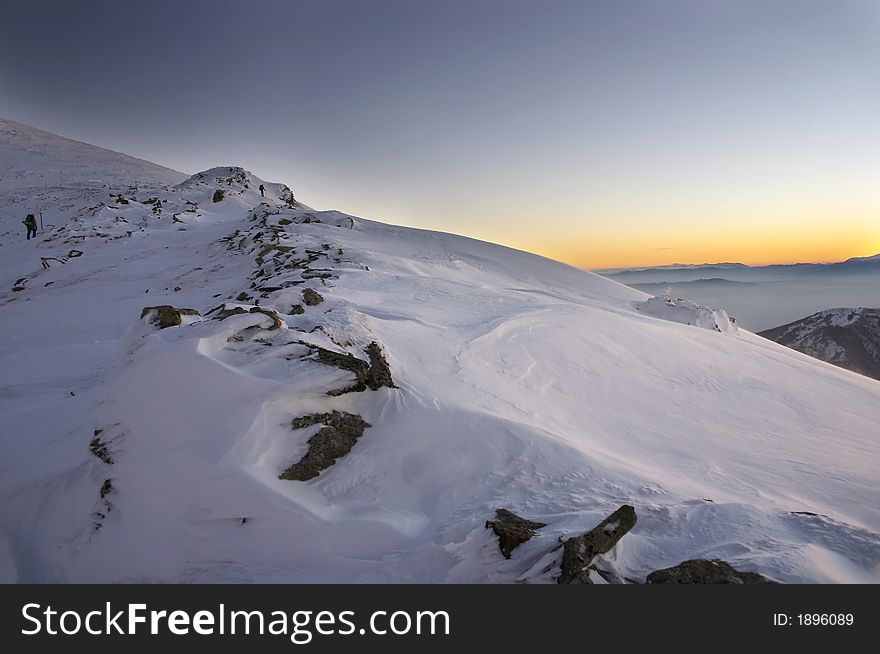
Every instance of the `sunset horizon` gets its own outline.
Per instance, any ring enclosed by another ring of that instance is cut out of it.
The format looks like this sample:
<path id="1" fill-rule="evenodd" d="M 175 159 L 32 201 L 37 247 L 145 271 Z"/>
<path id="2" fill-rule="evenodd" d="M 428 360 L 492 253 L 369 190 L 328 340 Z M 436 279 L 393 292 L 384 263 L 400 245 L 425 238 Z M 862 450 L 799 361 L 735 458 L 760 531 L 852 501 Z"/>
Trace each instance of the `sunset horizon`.
<path id="1" fill-rule="evenodd" d="M 0 116 L 190 173 L 229 163 L 244 165 L 263 178 L 287 183 L 309 203 L 387 222 L 461 234 L 541 254 L 582 268 L 597 269 L 730 260 L 750 264 L 828 262 L 880 252 L 880 135 L 875 124 L 880 108 L 878 10 L 875 4 L 819 2 L 646 3 L 635 9 L 613 3 L 561 1 L 550 6 L 518 1 L 384 3 L 372 8 L 338 0 L 319 4 L 264 2 L 261 11 L 230 5 L 214 13 L 207 2 L 158 2 L 128 9 L 125 22 L 108 31 L 116 16 L 106 3 L 10 6 L 2 41 Z M 55 28 L 58 35 L 21 61 L 13 53 L 27 49 L 32 30 Z M 141 70 L 146 78 L 107 99 L 107 89 Z M 145 46 L 156 32 L 165 35 L 162 49 Z M 187 44 L 196 36 L 203 41 L 197 56 Z"/>

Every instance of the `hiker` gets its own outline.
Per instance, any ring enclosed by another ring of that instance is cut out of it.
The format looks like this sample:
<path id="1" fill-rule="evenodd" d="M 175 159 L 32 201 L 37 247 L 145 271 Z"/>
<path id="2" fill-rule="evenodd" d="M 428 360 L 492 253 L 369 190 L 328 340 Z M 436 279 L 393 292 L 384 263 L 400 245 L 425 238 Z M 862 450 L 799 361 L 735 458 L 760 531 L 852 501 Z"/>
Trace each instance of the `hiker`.
<path id="1" fill-rule="evenodd" d="M 34 214 L 29 213 L 23 222 L 27 229 L 27 240 L 30 240 L 32 235 L 36 239 L 37 231 L 37 222 Z"/>
<path id="2" fill-rule="evenodd" d="M 264 197 L 265 189 L 264 185 L 262 184 L 260 184 L 259 189 L 260 192 L 262 197 Z"/>

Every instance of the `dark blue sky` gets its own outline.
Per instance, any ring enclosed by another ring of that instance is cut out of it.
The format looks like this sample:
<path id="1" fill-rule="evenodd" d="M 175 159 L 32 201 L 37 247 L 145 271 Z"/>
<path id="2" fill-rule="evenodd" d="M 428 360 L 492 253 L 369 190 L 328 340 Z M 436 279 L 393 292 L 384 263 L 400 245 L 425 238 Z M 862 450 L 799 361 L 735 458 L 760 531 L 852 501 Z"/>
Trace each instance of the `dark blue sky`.
<path id="1" fill-rule="evenodd" d="M 288 182 L 305 202 L 389 221 L 466 233 L 591 266 L 719 258 L 757 261 L 838 257 L 838 250 L 821 255 L 815 244 L 835 242 L 848 256 L 880 251 L 876 218 L 880 203 L 880 3 L 864 0 L 660 0 L 592 2 L 548 1 L 260 1 L 4 2 L 0 24 L 0 115 L 189 172 L 224 164 L 243 165 L 265 179 Z M 760 249 L 794 229 L 810 232 L 798 252 Z"/>

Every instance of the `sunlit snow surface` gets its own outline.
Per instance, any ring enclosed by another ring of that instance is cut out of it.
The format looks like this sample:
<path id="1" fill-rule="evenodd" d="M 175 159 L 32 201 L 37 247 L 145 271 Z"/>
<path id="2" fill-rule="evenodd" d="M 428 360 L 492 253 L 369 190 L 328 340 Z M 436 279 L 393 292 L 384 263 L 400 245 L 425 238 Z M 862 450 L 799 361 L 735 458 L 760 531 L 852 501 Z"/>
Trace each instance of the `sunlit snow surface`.
<path id="1" fill-rule="evenodd" d="M 690 558 L 720 558 L 783 582 L 880 582 L 880 383 L 817 361 L 735 328 L 722 312 L 647 295 L 586 272 L 537 256 L 453 235 L 397 227 L 288 203 L 283 186 L 269 183 L 263 199 L 252 174 L 222 186 L 235 169 L 215 169 L 190 182 L 130 179 L 108 188 L 88 186 L 92 168 L 76 194 L 46 182 L 38 198 L 56 226 L 27 243 L 19 214 L 2 213 L 0 320 L 0 580 L 30 582 L 251 582 L 553 582 L 558 538 L 591 528 L 622 503 L 634 504 L 640 521 L 607 557 L 606 564 L 630 580 Z M 292 418 L 335 409 L 361 415 L 371 425 L 349 453 L 311 482 L 281 481 L 277 475 L 302 456 L 317 427 L 292 431 Z M 347 372 L 309 360 L 307 343 L 360 356 L 370 341 L 381 343 L 398 388 L 327 396 L 352 380 Z M 499 506 L 549 525 L 505 560 L 485 522 Z M 264 314 L 246 314 L 219 321 L 203 315 L 224 302 L 250 307 L 255 302 L 234 300 L 244 290 L 281 314 L 286 328 L 270 331 Z M 143 307 L 161 304 L 198 309 L 205 319 L 159 331 L 139 317 Z M 250 287 L 264 244 L 291 246 L 289 261 L 312 255 L 308 268 L 277 268 L 268 252 L 257 285 L 287 287 L 263 297 Z M 306 286 L 320 291 L 326 301 L 289 314 Z M 115 461 L 109 466 L 88 451 L 96 429 Z M 21 188 L 9 183 L 2 192 L 22 198 Z M 215 188 L 226 188 L 224 201 L 211 202 Z M 113 490 L 102 500 L 98 492 L 108 478 Z M 84 254 L 61 263 L 73 248 Z M 110 195 L 137 199 L 122 205 Z"/>

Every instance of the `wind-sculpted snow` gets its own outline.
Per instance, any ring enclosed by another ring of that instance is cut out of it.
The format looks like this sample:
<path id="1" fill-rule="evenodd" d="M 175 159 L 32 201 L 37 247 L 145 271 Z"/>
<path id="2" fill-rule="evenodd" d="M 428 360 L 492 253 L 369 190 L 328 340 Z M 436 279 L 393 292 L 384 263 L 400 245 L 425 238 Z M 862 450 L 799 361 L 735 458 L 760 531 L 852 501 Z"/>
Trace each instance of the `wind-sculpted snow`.
<path id="1" fill-rule="evenodd" d="M 644 302 L 636 303 L 636 309 L 646 315 L 720 332 L 737 332 L 735 321 L 730 318 L 724 310 L 717 310 L 705 307 L 685 299 L 674 299 L 666 295 L 652 297 Z"/>
<path id="2" fill-rule="evenodd" d="M 7 581 L 553 582 L 562 570 L 559 540 L 586 533 L 624 504 L 634 507 L 639 522 L 595 563 L 610 579 L 643 581 L 650 572 L 694 559 L 721 560 L 780 582 L 880 581 L 880 391 L 876 382 L 840 371 L 724 323 L 719 313 L 674 302 L 674 307 L 604 278 L 534 255 L 453 235 L 398 227 L 287 202 L 272 183 L 261 197 L 249 172 L 220 203 L 210 201 L 221 174 L 215 169 L 183 187 L 142 190 L 61 211 L 68 220 L 34 242 L 5 247 L 2 269 L 9 284 L 0 296 L 0 405 L 7 428 L 0 439 L 0 572 Z M 501 506 L 544 525 L 505 558 L 487 522 Z M 338 448 L 318 416 L 341 416 L 364 428 Z M 161 329 L 155 318 L 165 305 L 199 312 Z M 44 270 L 39 257 L 66 253 L 75 246 L 83 255 Z M 280 475 L 303 461 L 320 463 L 309 475 Z M 374 379 L 366 377 L 380 354 L 385 364 Z"/>

